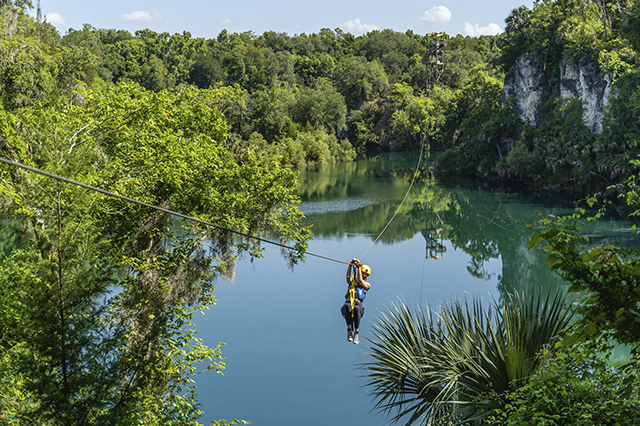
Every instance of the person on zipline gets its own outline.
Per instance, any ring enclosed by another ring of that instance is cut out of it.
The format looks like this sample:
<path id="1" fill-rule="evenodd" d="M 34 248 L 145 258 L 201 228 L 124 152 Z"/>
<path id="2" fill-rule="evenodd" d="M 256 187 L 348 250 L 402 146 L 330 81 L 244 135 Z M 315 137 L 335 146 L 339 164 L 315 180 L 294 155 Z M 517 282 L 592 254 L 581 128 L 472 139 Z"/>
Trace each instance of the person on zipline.
<path id="1" fill-rule="evenodd" d="M 364 308 L 362 303 L 371 286 L 367 281 L 367 279 L 371 273 L 371 268 L 359 262 L 358 258 L 354 258 L 349 264 L 347 271 L 346 278 L 348 285 L 348 290 L 345 296 L 345 302 L 341 309 L 342 316 L 345 318 L 347 326 L 347 340 L 355 344 L 359 344 L 359 330 L 361 318 L 364 314 Z"/>

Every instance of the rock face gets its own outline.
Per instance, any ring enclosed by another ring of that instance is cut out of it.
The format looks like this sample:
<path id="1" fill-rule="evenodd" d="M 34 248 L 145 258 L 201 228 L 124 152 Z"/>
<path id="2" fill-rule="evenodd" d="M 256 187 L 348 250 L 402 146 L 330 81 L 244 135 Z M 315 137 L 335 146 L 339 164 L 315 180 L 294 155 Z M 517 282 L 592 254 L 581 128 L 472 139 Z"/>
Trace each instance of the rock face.
<path id="1" fill-rule="evenodd" d="M 561 68 L 560 95 L 564 98 L 576 98 L 582 101 L 583 111 L 583 121 L 589 128 L 593 134 L 598 134 L 602 132 L 602 123 L 604 116 L 604 108 L 609 104 L 611 93 L 611 76 L 599 70 L 598 65 L 588 56 L 583 58 L 578 64 L 570 63 L 568 56 L 565 54 L 562 61 Z"/>
<path id="2" fill-rule="evenodd" d="M 503 105 L 508 97 L 516 98 L 516 112 L 533 126 L 538 124 L 537 110 L 540 104 L 548 99 L 552 91 L 566 99 L 571 98 L 579 99 L 582 103 L 583 109 L 583 120 L 594 135 L 602 132 L 602 121 L 604 117 L 604 109 L 609 103 L 611 92 L 611 76 L 601 71 L 595 62 L 589 57 L 583 58 L 579 64 L 571 63 L 566 53 L 560 65 L 560 80 L 559 87 L 551 87 L 547 79 L 547 73 L 535 55 L 526 55 L 517 59 L 515 65 L 505 76 L 503 96 Z"/>
<path id="3" fill-rule="evenodd" d="M 536 55 L 525 55 L 518 58 L 515 65 L 505 76 L 503 94 L 503 104 L 507 98 L 512 97 L 516 99 L 516 111 L 524 120 L 528 121 L 531 125 L 535 126 L 537 122 L 536 116 L 537 106 L 546 100 L 547 96 L 547 92 L 545 83 L 546 77 L 546 73 L 538 61 Z"/>

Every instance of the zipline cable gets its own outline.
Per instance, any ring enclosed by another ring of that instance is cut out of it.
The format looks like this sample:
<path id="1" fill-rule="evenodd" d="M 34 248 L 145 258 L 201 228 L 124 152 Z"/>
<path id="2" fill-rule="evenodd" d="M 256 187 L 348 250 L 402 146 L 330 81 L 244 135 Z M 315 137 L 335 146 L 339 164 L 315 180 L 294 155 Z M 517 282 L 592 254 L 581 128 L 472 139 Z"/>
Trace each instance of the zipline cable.
<path id="1" fill-rule="evenodd" d="M 348 262 L 342 261 L 285 245 L 268 240 L 218 225 L 160 207 L 131 198 L 113 193 L 87 184 L 70 179 L 16 162 L 0 156 L 0 162 L 16 167 L 21 168 L 51 178 L 88 189 L 92 191 L 98 192 L 111 197 L 121 199 L 125 201 L 149 208 L 208 226 L 236 234 L 259 241 L 281 247 L 290 250 L 331 261 L 344 264 L 348 264 Z"/>
<path id="2" fill-rule="evenodd" d="M 423 157 L 424 148 L 426 137 L 426 127 L 425 130 L 425 136 L 422 141 L 421 146 L 420 156 L 410 185 L 403 199 L 393 215 L 386 225 L 375 240 L 360 258 L 361 259 L 366 255 L 371 248 L 375 245 L 382 235 L 386 230 L 394 219 L 400 210 L 408 196 L 415 181 L 421 163 L 422 155 Z"/>

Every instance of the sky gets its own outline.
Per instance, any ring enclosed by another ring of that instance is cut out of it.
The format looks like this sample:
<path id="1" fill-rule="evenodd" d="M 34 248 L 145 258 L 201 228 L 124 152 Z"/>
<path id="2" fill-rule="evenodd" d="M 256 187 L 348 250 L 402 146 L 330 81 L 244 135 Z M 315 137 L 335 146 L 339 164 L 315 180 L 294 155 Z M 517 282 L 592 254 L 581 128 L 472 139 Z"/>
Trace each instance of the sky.
<path id="1" fill-rule="evenodd" d="M 106 1 L 68 0 L 40 0 L 42 16 L 63 35 L 70 29 L 81 29 L 84 23 L 96 28 L 129 30 L 133 34 L 136 30 L 148 28 L 156 32 L 181 33 L 188 30 L 193 37 L 214 38 L 224 29 L 231 33 L 253 32 L 258 36 L 269 30 L 290 35 L 318 33 L 322 28 L 334 29 L 339 28 L 356 36 L 375 30 L 389 29 L 401 32 L 409 30 L 420 35 L 433 32 L 445 32 L 452 36 L 457 34 L 473 36 L 500 34 L 505 28 L 504 20 L 513 9 L 523 5 L 532 8 L 533 0 L 438 0 L 432 1 L 400 0 L 238 0 L 215 1 L 195 0 L 110 0 Z M 35 15 L 38 0 L 32 0 L 35 8 L 27 13 Z"/>

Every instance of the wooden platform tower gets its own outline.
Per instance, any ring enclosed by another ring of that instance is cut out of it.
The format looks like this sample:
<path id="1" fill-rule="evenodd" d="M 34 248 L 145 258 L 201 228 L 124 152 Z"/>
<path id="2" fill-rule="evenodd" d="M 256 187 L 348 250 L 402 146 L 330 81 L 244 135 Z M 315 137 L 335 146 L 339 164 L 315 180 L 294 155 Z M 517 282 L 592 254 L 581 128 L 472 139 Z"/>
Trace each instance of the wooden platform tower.
<path id="1" fill-rule="evenodd" d="M 445 228 L 444 223 L 440 217 L 439 213 L 434 211 L 428 202 L 425 211 L 425 228 L 421 232 L 426 242 L 426 257 L 432 259 L 438 259 L 442 258 L 447 249 L 444 243 L 444 238 Z"/>
<path id="2" fill-rule="evenodd" d="M 444 57 L 443 48 L 447 45 L 448 41 L 444 39 L 442 33 L 429 33 L 427 36 L 427 51 L 425 55 L 422 59 L 422 63 L 427 66 L 426 79 L 426 89 L 427 95 L 440 80 L 444 70 Z"/>

